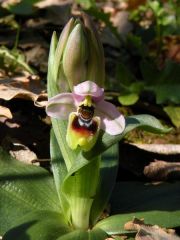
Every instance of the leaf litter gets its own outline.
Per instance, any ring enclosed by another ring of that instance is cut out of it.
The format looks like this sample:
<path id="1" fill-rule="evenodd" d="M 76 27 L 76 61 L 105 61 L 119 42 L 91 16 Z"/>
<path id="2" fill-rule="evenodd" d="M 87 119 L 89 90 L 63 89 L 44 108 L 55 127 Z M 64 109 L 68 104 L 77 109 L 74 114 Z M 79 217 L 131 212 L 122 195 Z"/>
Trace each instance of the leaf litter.
<path id="1" fill-rule="evenodd" d="M 160 160 L 155 160 L 155 161 L 150 163 L 149 165 L 144 168 L 144 175 L 149 178 L 153 180 L 159 180 L 163 181 L 174 178 L 173 177 L 174 175 L 175 179 L 180 179 L 180 162 L 168 162 Z"/>
<path id="2" fill-rule="evenodd" d="M 137 233 L 135 237 L 135 240 L 180 240 L 180 237 L 178 237 L 173 229 L 169 229 L 161 228 L 160 226 L 156 225 L 151 225 L 145 224 L 143 219 L 139 219 L 135 218 L 133 220 L 126 223 L 125 222 L 124 229 L 127 230 L 133 230 L 137 231 Z"/>
<path id="3" fill-rule="evenodd" d="M 0 78 L 0 99 L 6 100 L 7 101 L 11 100 L 15 98 L 18 98 L 26 100 L 30 100 L 34 102 L 36 106 L 43 107 L 46 105 L 47 95 L 45 92 L 45 87 L 41 81 L 40 80 L 38 76 L 30 75 L 26 73 L 22 75 L 10 78 Z"/>

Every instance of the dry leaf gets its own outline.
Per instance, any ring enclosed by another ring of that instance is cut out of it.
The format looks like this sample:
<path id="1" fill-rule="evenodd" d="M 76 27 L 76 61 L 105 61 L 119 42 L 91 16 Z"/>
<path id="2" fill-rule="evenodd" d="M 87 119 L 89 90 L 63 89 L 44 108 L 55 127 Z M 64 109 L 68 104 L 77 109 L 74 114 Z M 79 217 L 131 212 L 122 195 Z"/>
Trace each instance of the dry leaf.
<path id="1" fill-rule="evenodd" d="M 35 6 L 41 9 L 46 9 L 46 16 L 45 16 L 50 22 L 58 24 L 63 25 L 67 22 L 70 17 L 71 11 L 71 6 L 73 1 L 71 0 L 63 0 L 65 1 L 59 0 L 45 0 L 43 1 L 39 1 L 39 2 L 35 4 Z"/>
<path id="2" fill-rule="evenodd" d="M 137 233 L 135 239 L 136 240 L 180 240 L 180 239 L 176 234 L 175 236 L 174 230 L 164 229 L 156 225 L 149 225 L 144 223 L 144 220 L 135 218 L 134 217 L 133 221 L 127 222 L 124 226 L 125 230 L 133 230 L 137 231 Z"/>
<path id="3" fill-rule="evenodd" d="M 47 93 L 42 93 L 41 95 L 40 93 L 34 101 L 34 105 L 38 107 L 45 107 L 47 104 L 47 100 L 48 96 L 47 98 Z"/>
<path id="4" fill-rule="evenodd" d="M 18 160 L 28 164 L 32 164 L 33 161 L 37 159 L 37 155 L 26 146 L 23 144 L 18 140 L 14 138 L 8 137 L 6 137 L 2 142 L 2 146 L 7 150 L 8 150 L 11 155 L 12 156 Z"/>
<path id="5" fill-rule="evenodd" d="M 14 98 L 18 98 L 27 100 L 31 100 L 34 102 L 36 106 L 43 107 L 46 105 L 47 96 L 44 92 L 43 94 L 44 88 L 44 87 L 40 81 L 40 80 L 32 78 L 34 77 L 29 75 L 28 76 L 24 75 L 26 76 L 20 76 L 12 78 L 6 79 L 0 79 L 0 98 L 6 100 L 6 101 L 10 100 Z"/>
<path id="6" fill-rule="evenodd" d="M 145 176 L 154 180 L 167 180 L 170 175 L 172 176 L 174 175 L 177 180 L 178 176 L 179 176 L 180 179 L 180 162 L 167 162 L 160 160 L 155 160 L 155 161 L 150 163 L 149 165 L 144 168 L 144 172 Z"/>
<path id="7" fill-rule="evenodd" d="M 12 114 L 9 108 L 2 106 L 0 106 L 0 117 L 5 117 L 7 119 L 12 119 Z"/>
<path id="8" fill-rule="evenodd" d="M 180 154 L 180 144 L 140 144 L 132 143 L 130 144 L 144 150 L 155 153 L 167 155 L 171 155 Z"/>

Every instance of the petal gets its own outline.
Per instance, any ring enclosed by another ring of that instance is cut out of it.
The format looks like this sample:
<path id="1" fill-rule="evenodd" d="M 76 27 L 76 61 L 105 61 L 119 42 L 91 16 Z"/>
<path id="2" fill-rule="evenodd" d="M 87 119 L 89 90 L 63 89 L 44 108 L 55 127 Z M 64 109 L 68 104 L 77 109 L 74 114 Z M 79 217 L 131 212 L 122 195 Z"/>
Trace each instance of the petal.
<path id="1" fill-rule="evenodd" d="M 101 128 L 106 132 L 111 135 L 117 135 L 123 132 L 125 128 L 125 120 L 124 116 L 120 113 L 114 105 L 110 103 L 103 100 L 104 101 L 101 101 L 96 104 L 96 110 L 95 114 L 101 117 Z"/>
<path id="2" fill-rule="evenodd" d="M 59 94 L 49 99 L 46 108 L 46 112 L 48 116 L 55 118 L 64 119 L 68 119 L 70 113 L 77 110 L 76 109 L 74 103 L 73 95 L 70 93 L 62 93 L 64 94 Z"/>
<path id="3" fill-rule="evenodd" d="M 96 102 L 97 102 L 103 99 L 104 95 L 104 89 L 99 87 L 98 86 L 98 85 L 91 81 L 86 81 L 84 82 L 79 84 L 74 87 L 74 96 L 77 101 L 81 101 L 83 100 L 85 96 L 92 96 L 92 99 Z"/>
<path id="4" fill-rule="evenodd" d="M 82 126 L 79 122 L 78 118 L 78 114 L 76 112 L 72 112 L 69 116 L 68 126 L 67 131 L 66 140 L 69 147 L 73 150 L 80 146 L 80 148 L 84 151 L 88 151 L 93 147 L 97 140 L 98 135 L 99 133 L 100 119 L 99 117 L 95 117 L 92 119 L 92 123 L 89 127 L 87 126 Z"/>

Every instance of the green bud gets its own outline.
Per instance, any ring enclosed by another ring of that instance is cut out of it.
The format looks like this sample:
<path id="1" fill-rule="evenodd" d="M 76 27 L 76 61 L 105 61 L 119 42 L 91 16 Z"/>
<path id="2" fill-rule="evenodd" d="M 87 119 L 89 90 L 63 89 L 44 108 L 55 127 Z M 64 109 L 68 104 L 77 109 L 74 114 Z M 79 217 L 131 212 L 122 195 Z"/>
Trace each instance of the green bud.
<path id="1" fill-rule="evenodd" d="M 97 32 L 90 19 L 87 14 L 82 13 L 82 22 L 79 20 L 75 20 L 71 18 L 64 28 L 57 43 L 56 33 L 54 32 L 51 43 L 49 58 L 48 69 L 48 79 L 54 82 L 59 92 L 66 92 L 70 90 L 72 91 L 74 86 L 81 82 L 89 80 L 94 82 L 103 88 L 104 82 L 105 71 L 104 62 L 104 57 L 103 48 L 98 36 Z"/>
<path id="2" fill-rule="evenodd" d="M 86 79 L 92 81 L 93 81 L 102 87 L 104 86 L 105 72 L 105 68 L 104 53 L 102 44 L 100 40 L 97 32 L 91 20 L 87 14 L 83 13 L 82 15 L 85 27 L 87 33 L 87 37 L 89 53 L 87 73 Z"/>
<path id="3" fill-rule="evenodd" d="M 60 91 L 64 91 L 68 89 L 68 87 L 67 86 L 62 88 L 61 90 L 62 85 L 67 85 L 67 79 L 65 78 L 63 69 L 62 64 L 63 53 L 67 43 L 68 38 L 75 24 L 75 22 L 73 18 L 71 18 L 64 28 L 60 36 L 55 53 L 55 59 L 53 67 L 55 77 L 58 87 L 60 87 Z"/>
<path id="4" fill-rule="evenodd" d="M 48 84 L 49 82 L 49 81 L 53 81 L 55 82 L 56 77 L 55 79 L 53 68 L 54 62 L 55 53 L 57 45 L 57 38 L 56 33 L 54 30 L 51 40 L 50 49 L 49 53 L 48 64 L 48 74 L 47 79 L 48 77 Z"/>
<path id="5" fill-rule="evenodd" d="M 77 84 L 86 80 L 86 75 L 87 69 L 86 65 L 88 56 L 87 46 L 87 42 L 82 24 L 78 23 L 74 28 L 69 36 L 63 56 L 63 67 L 66 78 L 68 79 L 69 85 L 72 91 L 74 85 L 78 85 Z"/>

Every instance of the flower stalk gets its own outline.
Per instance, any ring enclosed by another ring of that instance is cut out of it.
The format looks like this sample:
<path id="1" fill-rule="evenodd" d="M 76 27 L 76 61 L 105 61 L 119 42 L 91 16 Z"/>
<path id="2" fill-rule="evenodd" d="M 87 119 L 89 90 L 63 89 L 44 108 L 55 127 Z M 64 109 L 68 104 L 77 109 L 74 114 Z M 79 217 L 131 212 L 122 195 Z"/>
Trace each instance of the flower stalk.
<path id="1" fill-rule="evenodd" d="M 104 91 L 103 87 L 104 81 L 104 60 L 103 49 L 96 32 L 90 20 L 84 13 L 81 20 L 83 21 L 71 19 L 65 27 L 58 41 L 54 32 L 51 43 L 48 67 L 48 94 L 49 98 L 46 110 L 47 114 L 51 117 L 53 127 L 53 131 L 51 143 L 56 144 L 61 151 L 62 155 L 54 154 L 53 146 L 51 147 L 52 153 L 51 152 L 52 160 L 55 156 L 54 164 L 52 169 L 55 177 L 56 186 L 62 209 L 65 218 L 74 229 L 83 229 L 87 230 L 91 225 L 90 218 L 93 204 L 99 190 L 100 182 L 100 169 L 101 155 L 96 155 L 92 158 L 85 157 L 84 152 L 89 152 L 100 141 L 99 136 L 100 131 L 105 132 L 111 135 L 116 135 L 122 133 L 125 127 L 125 121 L 123 115 L 118 111 L 114 105 L 104 100 Z M 59 179 L 59 171 L 58 166 L 63 169 L 63 175 Z M 95 220 L 91 219 L 92 223 Z"/>

